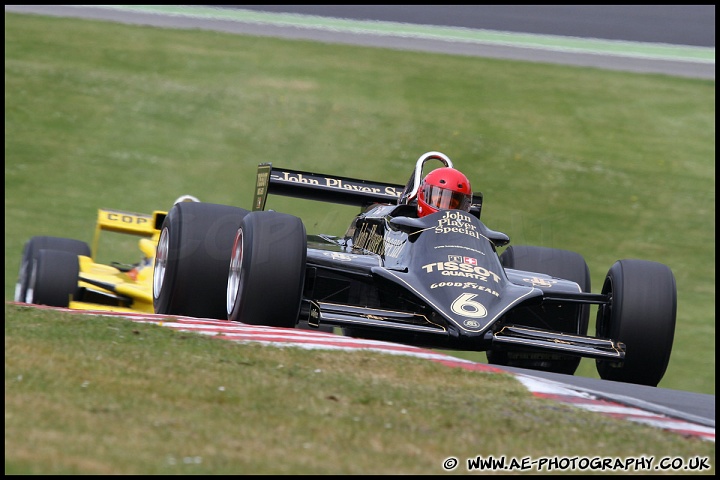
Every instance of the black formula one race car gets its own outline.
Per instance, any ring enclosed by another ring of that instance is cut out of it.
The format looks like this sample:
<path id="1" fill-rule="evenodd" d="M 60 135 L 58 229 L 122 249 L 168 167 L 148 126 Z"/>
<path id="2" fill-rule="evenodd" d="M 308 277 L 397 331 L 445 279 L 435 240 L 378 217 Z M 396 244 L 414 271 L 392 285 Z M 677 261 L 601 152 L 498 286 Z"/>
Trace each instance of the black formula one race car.
<path id="1" fill-rule="evenodd" d="M 595 358 L 602 379 L 657 386 L 666 371 L 673 343 L 676 314 L 676 286 L 673 272 L 663 264 L 641 260 L 619 260 L 609 269 L 600 293 L 590 293 L 590 274 L 584 258 L 575 252 L 536 246 L 509 246 L 508 235 L 488 228 L 481 220 L 482 194 L 475 192 L 467 210 L 441 210 L 420 218 L 417 213 L 418 190 L 428 161 L 452 167 L 451 159 L 438 151 L 421 155 L 406 186 L 278 168 L 268 163 L 259 165 L 252 209 L 205 203 L 176 203 L 162 223 L 154 267 L 153 298 L 155 313 L 226 319 L 257 325 L 312 328 L 339 327 L 347 335 L 448 350 L 485 351 L 491 364 L 574 374 L 582 357 Z M 361 207 L 344 236 L 308 235 L 301 218 L 264 208 L 269 193 Z M 596 336 L 587 336 L 591 305 L 597 305 Z M 508 246 L 500 255 L 497 248 Z"/>

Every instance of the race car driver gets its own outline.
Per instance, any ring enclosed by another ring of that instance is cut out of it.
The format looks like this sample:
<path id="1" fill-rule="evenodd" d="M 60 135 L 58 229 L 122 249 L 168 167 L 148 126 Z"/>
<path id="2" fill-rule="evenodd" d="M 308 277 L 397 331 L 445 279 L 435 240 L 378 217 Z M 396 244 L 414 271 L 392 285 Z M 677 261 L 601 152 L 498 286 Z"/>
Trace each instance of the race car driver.
<path id="1" fill-rule="evenodd" d="M 418 190 L 417 212 L 419 217 L 423 217 L 441 210 L 456 209 L 469 211 L 472 201 L 473 194 L 469 180 L 462 172 L 450 167 L 442 167 L 429 172 L 423 179 Z"/>

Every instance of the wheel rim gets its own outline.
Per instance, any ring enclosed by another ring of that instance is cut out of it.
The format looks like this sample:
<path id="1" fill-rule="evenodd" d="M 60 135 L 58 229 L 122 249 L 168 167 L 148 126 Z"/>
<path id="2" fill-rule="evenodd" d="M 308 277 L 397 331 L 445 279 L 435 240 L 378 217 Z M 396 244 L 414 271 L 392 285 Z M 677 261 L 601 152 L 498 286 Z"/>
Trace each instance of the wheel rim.
<path id="1" fill-rule="evenodd" d="M 18 280 L 15 287 L 14 300 L 16 302 L 25 302 L 25 293 L 23 290 L 23 285 L 27 285 L 27 276 L 28 262 L 24 258 L 19 271 Z"/>
<path id="2" fill-rule="evenodd" d="M 168 229 L 164 228 L 161 233 L 157 248 L 153 274 L 153 295 L 155 299 L 159 298 L 163 285 L 166 272 L 168 252 L 169 248 L 169 236 Z"/>
<path id="3" fill-rule="evenodd" d="M 33 303 L 34 299 L 34 289 L 37 276 L 37 261 L 33 259 L 31 273 L 30 277 L 25 296 L 25 302 L 31 304 Z"/>
<path id="4" fill-rule="evenodd" d="M 228 275 L 227 292 L 227 303 L 226 307 L 229 318 L 232 313 L 238 298 L 238 294 L 242 284 L 242 276 L 243 244 L 243 234 L 242 230 L 238 230 L 234 243 L 231 255 L 230 266 Z"/>

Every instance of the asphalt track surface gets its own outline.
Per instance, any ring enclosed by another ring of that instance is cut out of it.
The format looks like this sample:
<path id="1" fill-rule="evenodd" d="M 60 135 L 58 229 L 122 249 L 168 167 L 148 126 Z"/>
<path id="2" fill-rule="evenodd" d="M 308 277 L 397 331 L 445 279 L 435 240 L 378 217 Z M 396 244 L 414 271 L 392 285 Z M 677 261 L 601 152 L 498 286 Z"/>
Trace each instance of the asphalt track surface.
<path id="1" fill-rule="evenodd" d="M 459 6 L 327 5 L 251 5 L 214 7 L 208 6 L 131 6 L 5 5 L 5 11 L 106 20 L 163 27 L 210 29 L 234 33 L 398 49 L 571 65 L 643 73 L 654 73 L 715 80 L 715 5 L 679 6 Z"/>
<path id="2" fill-rule="evenodd" d="M 714 80 L 715 5 L 681 6 L 452 6 L 313 6 L 295 5 L 239 6 L 235 9 L 185 6 L 27 6 L 5 5 L 5 11 L 105 20 L 162 27 L 211 29 L 233 33 L 354 44 L 369 46 L 564 64 L 643 73 L 656 73 Z M 714 441 L 715 413 L 715 396 L 711 395 L 626 384 L 595 379 L 510 368 L 504 368 L 510 372 L 557 382 L 590 395 L 712 428 Z M 593 36 L 590 40 L 579 38 L 586 35 Z"/>
<path id="3" fill-rule="evenodd" d="M 279 13 L 292 13 L 358 20 L 380 21 L 489 30 L 625 41 L 715 47 L 715 5 L 709 5 L 466 5 L 232 5 L 225 5 L 222 7 Z"/>

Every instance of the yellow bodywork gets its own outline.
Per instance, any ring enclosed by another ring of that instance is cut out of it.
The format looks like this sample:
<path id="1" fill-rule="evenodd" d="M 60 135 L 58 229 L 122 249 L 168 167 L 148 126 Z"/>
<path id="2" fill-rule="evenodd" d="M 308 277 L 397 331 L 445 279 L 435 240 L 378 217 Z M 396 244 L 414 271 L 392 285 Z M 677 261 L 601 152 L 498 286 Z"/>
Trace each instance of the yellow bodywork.
<path id="1" fill-rule="evenodd" d="M 108 209 L 99 209 L 95 233 L 91 250 L 91 257 L 79 256 L 79 285 L 81 292 L 81 301 L 74 300 L 69 303 L 69 308 L 81 310 L 95 310 L 119 312 L 133 312 L 154 313 L 152 292 L 153 272 L 156 246 L 159 239 L 161 224 L 168 212 L 154 211 L 152 215 Z M 140 236 L 138 246 L 140 251 L 139 260 L 136 264 L 122 268 L 111 265 L 96 263 L 100 235 L 104 231 Z"/>

